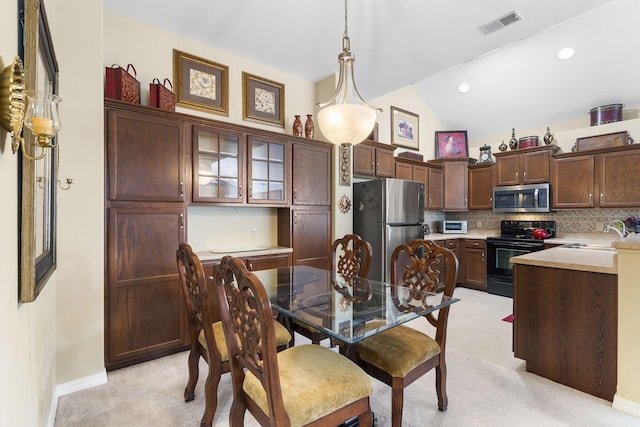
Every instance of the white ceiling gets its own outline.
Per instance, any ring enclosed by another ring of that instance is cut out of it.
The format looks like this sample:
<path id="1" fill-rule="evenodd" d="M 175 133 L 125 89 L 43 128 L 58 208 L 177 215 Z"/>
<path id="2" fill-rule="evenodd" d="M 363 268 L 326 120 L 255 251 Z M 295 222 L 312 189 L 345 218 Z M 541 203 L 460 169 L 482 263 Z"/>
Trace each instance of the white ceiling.
<path id="1" fill-rule="evenodd" d="M 411 84 L 448 130 L 467 129 L 471 138 L 510 132 L 510 128 L 525 128 L 585 115 L 586 124 L 590 108 L 613 103 L 635 107 L 640 106 L 640 26 L 640 0 L 350 0 L 347 26 L 355 61 L 356 82 L 365 99 L 369 100 Z M 337 72 L 344 25 L 344 0 L 148 0 L 104 0 L 104 9 L 210 44 L 218 48 L 315 82 Z M 524 19 L 487 36 L 478 28 L 516 9 Z M 569 45 L 577 51 L 571 60 L 561 61 L 556 58 L 557 51 Z M 463 81 L 472 87 L 468 94 L 460 95 L 456 89 Z"/>

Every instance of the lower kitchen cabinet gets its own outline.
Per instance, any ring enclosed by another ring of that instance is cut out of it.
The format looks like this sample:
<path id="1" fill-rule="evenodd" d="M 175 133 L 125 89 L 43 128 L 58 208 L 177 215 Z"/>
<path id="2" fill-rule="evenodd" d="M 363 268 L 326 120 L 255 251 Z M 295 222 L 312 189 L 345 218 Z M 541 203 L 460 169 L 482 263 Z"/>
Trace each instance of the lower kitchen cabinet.
<path id="1" fill-rule="evenodd" d="M 469 287 L 481 290 L 487 290 L 487 277 L 486 254 L 486 241 L 481 239 L 464 239 L 464 269 L 461 277 L 459 277 L 459 282 L 463 283 L 465 287 Z"/>
<path id="2" fill-rule="evenodd" d="M 185 306 L 176 265 L 176 251 L 180 243 L 185 241 L 184 216 L 186 211 L 182 204 L 176 206 L 154 203 L 137 203 L 124 206 L 110 207 L 108 211 L 105 297 L 106 301 L 105 326 L 105 367 L 110 370 L 152 359 L 184 349 L 188 343 L 188 329 Z"/>
<path id="3" fill-rule="evenodd" d="M 451 250 L 455 254 L 458 259 L 458 272 L 457 283 L 459 283 L 462 275 L 462 261 L 460 256 L 459 245 L 459 239 L 447 239 L 445 240 L 435 241 L 438 245 L 446 248 Z M 445 261 L 441 269 L 439 277 L 441 285 L 435 290 L 438 292 L 443 291 L 445 286 L 445 279 L 451 266 Z"/>

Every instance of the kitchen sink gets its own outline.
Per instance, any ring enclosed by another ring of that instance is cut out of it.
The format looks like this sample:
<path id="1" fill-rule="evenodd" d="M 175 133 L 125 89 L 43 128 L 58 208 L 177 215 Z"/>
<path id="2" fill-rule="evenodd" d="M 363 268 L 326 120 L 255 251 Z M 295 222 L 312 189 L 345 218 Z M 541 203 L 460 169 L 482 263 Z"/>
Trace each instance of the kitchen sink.
<path id="1" fill-rule="evenodd" d="M 595 250 L 607 251 L 611 251 L 615 252 L 617 249 L 612 247 L 608 245 L 600 244 L 592 244 L 572 243 L 574 244 L 569 244 L 561 246 L 563 248 L 572 249 Z"/>

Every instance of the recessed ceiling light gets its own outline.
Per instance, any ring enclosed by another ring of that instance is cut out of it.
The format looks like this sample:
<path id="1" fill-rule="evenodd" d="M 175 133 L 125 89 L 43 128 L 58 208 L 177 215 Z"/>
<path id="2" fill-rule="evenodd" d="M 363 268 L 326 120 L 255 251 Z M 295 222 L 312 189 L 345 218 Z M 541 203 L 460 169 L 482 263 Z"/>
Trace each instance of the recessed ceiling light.
<path id="1" fill-rule="evenodd" d="M 465 94 L 469 92 L 470 91 L 470 87 L 468 84 L 464 83 L 458 86 L 458 92 L 462 94 Z"/>
<path id="2" fill-rule="evenodd" d="M 557 55 L 558 59 L 564 60 L 569 59 L 574 56 L 575 52 L 573 48 L 568 47 L 560 50 Z"/>

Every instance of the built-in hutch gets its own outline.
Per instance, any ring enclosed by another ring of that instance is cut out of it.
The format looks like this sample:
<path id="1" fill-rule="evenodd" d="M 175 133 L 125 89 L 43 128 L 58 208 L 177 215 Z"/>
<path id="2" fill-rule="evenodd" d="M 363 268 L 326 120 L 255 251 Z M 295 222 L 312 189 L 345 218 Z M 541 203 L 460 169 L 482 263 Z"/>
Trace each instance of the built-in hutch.
<path id="1" fill-rule="evenodd" d="M 293 252 L 242 258 L 249 268 L 255 270 L 293 264 L 305 264 L 326 268 L 330 266 L 332 145 L 318 141 L 112 100 L 105 100 L 105 243 L 105 367 L 110 370 L 151 359 L 187 348 L 189 341 L 187 318 L 176 265 L 176 253 L 179 243 L 187 241 L 187 209 L 189 205 L 210 206 L 270 207 L 277 210 L 277 245 L 293 248 Z M 209 274 L 215 262 L 205 261 L 204 266 Z"/>

